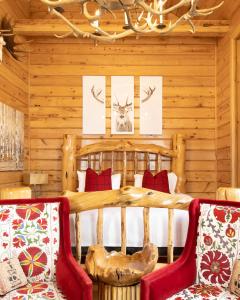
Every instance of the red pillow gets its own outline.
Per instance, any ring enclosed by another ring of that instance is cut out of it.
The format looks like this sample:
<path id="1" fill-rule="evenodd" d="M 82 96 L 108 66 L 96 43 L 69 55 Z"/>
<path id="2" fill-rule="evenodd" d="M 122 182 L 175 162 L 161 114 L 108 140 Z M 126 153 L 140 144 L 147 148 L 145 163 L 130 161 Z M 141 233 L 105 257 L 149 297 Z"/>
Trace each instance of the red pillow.
<path id="1" fill-rule="evenodd" d="M 98 174 L 93 170 L 90 168 L 89 167 L 86 171 L 85 191 L 85 192 L 100 191 L 106 190 L 110 190 L 112 189 L 111 176 L 111 168 L 105 170 Z"/>
<path id="2" fill-rule="evenodd" d="M 146 170 L 143 176 L 142 187 L 159 191 L 161 192 L 170 193 L 168 179 L 168 172 L 167 170 L 163 170 L 154 176 L 152 174 L 149 170 Z"/>

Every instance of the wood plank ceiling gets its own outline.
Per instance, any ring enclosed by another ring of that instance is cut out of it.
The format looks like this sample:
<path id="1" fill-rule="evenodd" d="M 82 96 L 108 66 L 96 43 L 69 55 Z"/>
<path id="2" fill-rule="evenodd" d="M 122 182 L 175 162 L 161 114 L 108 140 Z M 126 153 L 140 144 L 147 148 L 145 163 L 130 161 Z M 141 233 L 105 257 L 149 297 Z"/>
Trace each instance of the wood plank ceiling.
<path id="1" fill-rule="evenodd" d="M 212 14 L 208 16 L 204 17 L 202 17 L 202 19 L 209 20 L 231 20 L 235 12 L 240 6 L 240 1 L 232 0 L 224 0 L 224 2 L 222 6 Z M 202 9 L 207 8 L 213 7 L 219 4 L 222 0 L 199 0 L 198 8 Z M 168 0 L 168 5 L 171 6 L 179 2 L 179 0 Z M 176 14 L 179 16 L 181 15 L 184 9 L 182 8 L 177 10 Z"/>
<path id="2" fill-rule="evenodd" d="M 39 0 L 31 0 L 30 5 L 30 11 L 31 21 L 27 19 L 17 21 L 15 29 L 15 33 L 30 36 L 51 36 L 54 34 L 63 34 L 69 31 L 68 27 L 61 21 L 51 16 L 47 13 L 47 7 Z M 225 0 L 223 5 L 211 15 L 203 18 L 198 18 L 202 20 L 193 22 L 196 24 L 196 36 L 211 36 L 215 37 L 222 36 L 229 30 L 228 24 L 236 10 L 240 5 L 239 1 L 231 0 Z M 74 4 L 65 6 L 65 14 L 68 19 L 79 19 L 80 4 Z M 188 31 L 189 26 L 184 24 L 177 27 L 173 34 L 176 36 L 191 35 Z M 214 6 L 220 3 L 220 0 L 199 0 L 199 8 L 206 8 Z M 116 32 L 121 31 L 122 20 L 120 23 L 118 19 L 113 21 L 111 29 Z M 85 21 L 80 19 L 81 28 L 85 31 L 88 31 L 88 25 Z M 181 16 L 185 8 L 180 8 L 175 13 L 176 16 Z M 179 2 L 179 0 L 168 0 L 168 5 L 170 6 Z M 103 21 L 102 26 L 104 29 L 104 23 Z M 105 22 L 108 24 L 108 18 Z"/>

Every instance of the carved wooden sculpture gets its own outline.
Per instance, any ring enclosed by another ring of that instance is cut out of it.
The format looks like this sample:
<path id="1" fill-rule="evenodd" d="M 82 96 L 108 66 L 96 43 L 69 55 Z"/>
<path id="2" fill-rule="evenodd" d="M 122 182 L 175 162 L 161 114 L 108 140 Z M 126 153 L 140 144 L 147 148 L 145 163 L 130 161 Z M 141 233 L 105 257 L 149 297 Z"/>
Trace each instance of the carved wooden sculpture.
<path id="1" fill-rule="evenodd" d="M 158 259 L 158 251 L 157 247 L 152 244 L 148 244 L 144 246 L 142 251 L 134 253 L 133 255 L 126 255 L 121 252 L 114 251 L 109 253 L 105 250 L 104 246 L 100 245 L 90 246 L 88 252 L 86 259 L 86 267 L 88 272 L 95 280 L 99 280 L 105 283 L 116 286 L 126 286 L 133 285 L 140 282 L 140 278 L 144 275 L 153 271 Z"/>

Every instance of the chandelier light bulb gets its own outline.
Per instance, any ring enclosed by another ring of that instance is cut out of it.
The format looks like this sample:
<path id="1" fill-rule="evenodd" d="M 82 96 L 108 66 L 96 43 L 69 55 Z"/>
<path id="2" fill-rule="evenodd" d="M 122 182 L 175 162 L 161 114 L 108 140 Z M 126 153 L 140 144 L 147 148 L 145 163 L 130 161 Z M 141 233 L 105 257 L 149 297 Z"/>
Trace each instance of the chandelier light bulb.
<path id="1" fill-rule="evenodd" d="M 159 10 L 161 14 L 163 10 L 163 4 L 162 0 L 159 0 Z M 163 24 L 163 16 L 164 15 L 160 14 L 160 24 Z"/>

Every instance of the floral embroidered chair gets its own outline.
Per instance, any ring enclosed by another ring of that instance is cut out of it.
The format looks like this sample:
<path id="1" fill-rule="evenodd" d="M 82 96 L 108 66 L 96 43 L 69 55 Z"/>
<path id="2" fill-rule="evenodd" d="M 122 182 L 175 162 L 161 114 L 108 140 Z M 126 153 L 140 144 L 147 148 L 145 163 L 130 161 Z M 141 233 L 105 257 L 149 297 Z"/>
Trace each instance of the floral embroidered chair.
<path id="1" fill-rule="evenodd" d="M 228 289 L 234 262 L 240 255 L 240 241 L 239 237 L 240 229 L 240 202 L 208 200 L 196 200 L 192 201 L 189 209 L 190 217 L 190 224 L 186 244 L 183 252 L 180 258 L 175 262 L 168 266 L 143 277 L 141 283 L 141 300 L 161 300 L 165 299 L 174 300 L 196 300 L 201 299 L 206 300 L 221 299 L 227 300 L 240 299 L 240 298 L 230 293 Z"/>
<path id="2" fill-rule="evenodd" d="M 86 274 L 76 262 L 71 253 L 69 230 L 69 206 L 67 198 L 60 198 L 44 199 L 6 200 L 0 200 L 0 262 L 12 257 L 18 257 L 24 272 L 28 279 L 28 285 L 13 291 L 0 298 L 3 300 L 45 300 L 49 299 L 92 300 L 92 282 Z"/>

